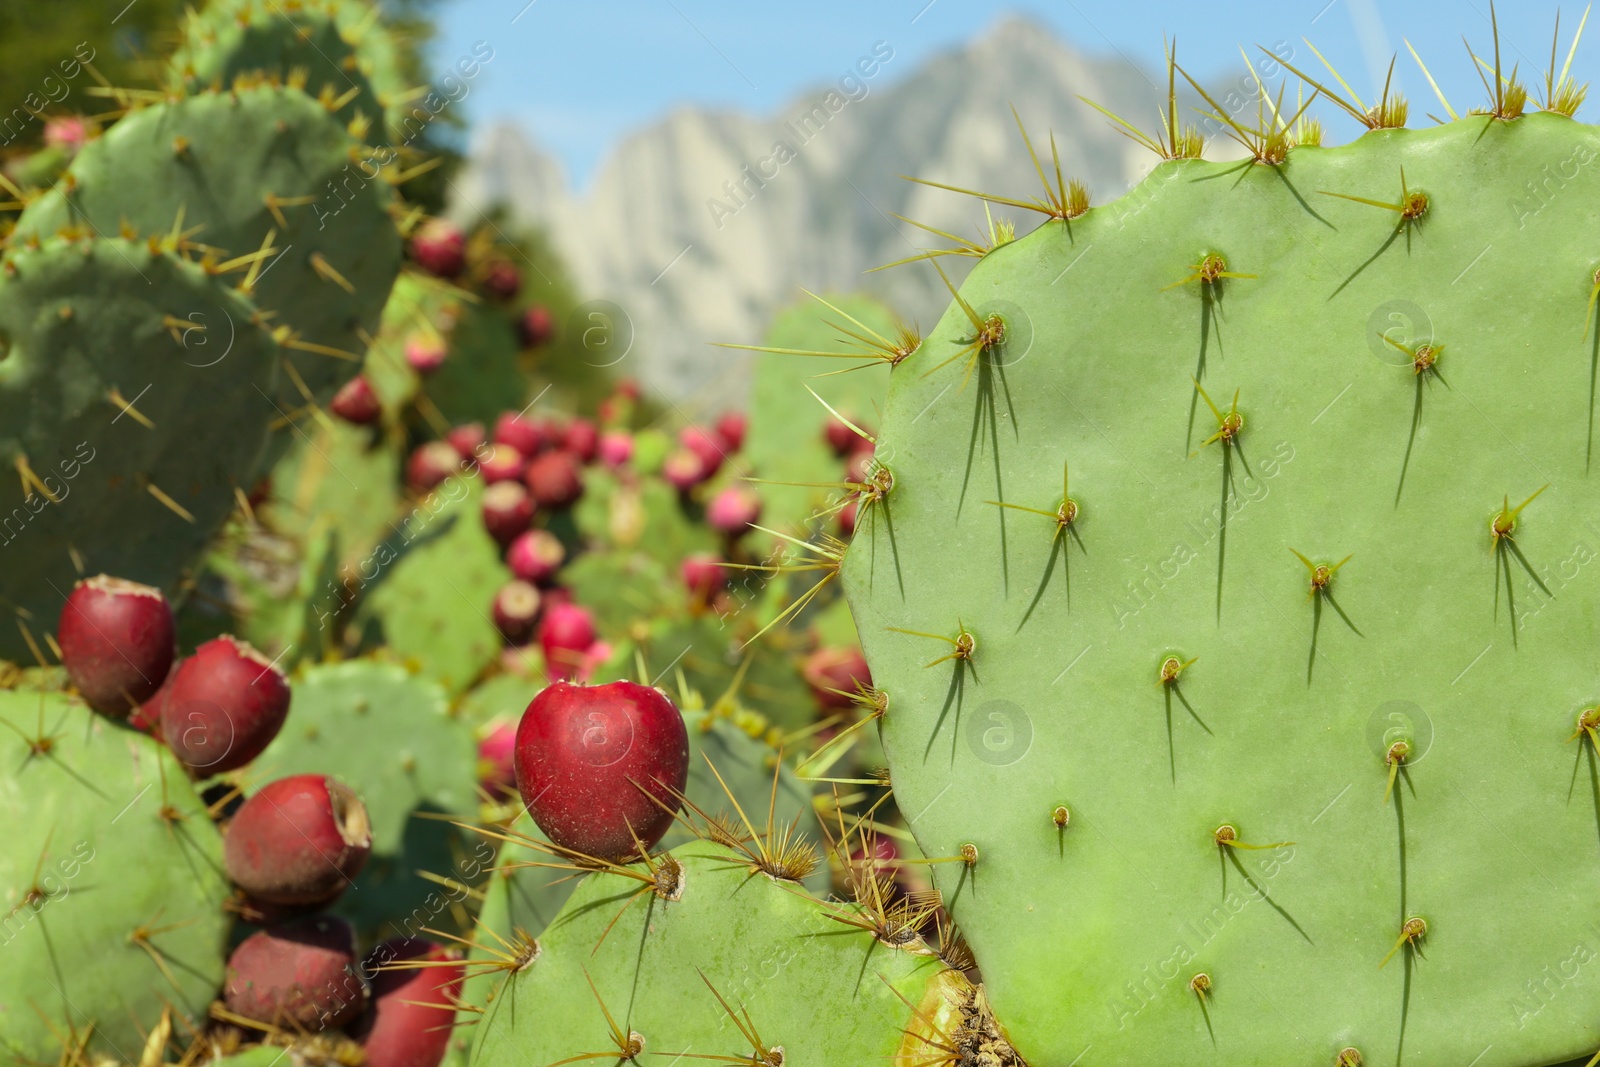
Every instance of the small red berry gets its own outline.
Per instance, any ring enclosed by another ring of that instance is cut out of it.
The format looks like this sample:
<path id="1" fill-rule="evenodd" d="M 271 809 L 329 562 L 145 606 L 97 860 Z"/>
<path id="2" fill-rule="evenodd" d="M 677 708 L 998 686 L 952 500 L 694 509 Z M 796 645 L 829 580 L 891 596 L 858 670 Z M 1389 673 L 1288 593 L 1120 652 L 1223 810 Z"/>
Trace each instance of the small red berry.
<path id="1" fill-rule="evenodd" d="M 332 901 L 348 887 L 365 863 L 371 848 L 370 824 L 364 803 L 347 787 L 333 779 L 307 773 L 270 782 L 245 801 L 228 824 L 224 841 L 224 862 L 229 878 L 254 900 L 275 905 L 321 905 Z"/>
<path id="2" fill-rule="evenodd" d="M 358 374 L 347 382 L 336 392 L 329 405 L 333 414 L 355 425 L 368 425 L 377 421 L 382 413 L 380 401 L 369 380 L 365 375 Z"/>
<path id="3" fill-rule="evenodd" d="M 572 603 L 557 603 L 548 606 L 539 633 L 540 646 L 546 660 L 547 672 L 552 679 L 567 679 L 575 676 L 583 666 L 583 658 L 598 639 L 593 617 L 586 609 Z"/>
<path id="4" fill-rule="evenodd" d="M 538 348 L 548 343 L 554 338 L 555 328 L 553 316 L 547 307 L 540 305 L 533 305 L 526 309 L 520 323 L 520 331 L 524 348 Z"/>
<path id="5" fill-rule="evenodd" d="M 501 481 L 489 486 L 484 494 L 482 502 L 482 513 L 485 529 L 496 542 L 503 546 L 511 543 L 518 537 L 527 531 L 534 517 L 535 507 L 531 496 L 518 481 Z"/>
<path id="6" fill-rule="evenodd" d="M 461 459 L 455 448 L 445 441 L 431 441 L 420 446 L 411 453 L 407 465 L 407 481 L 412 488 L 420 492 L 431 491 L 456 473 L 461 468 Z"/>
<path id="7" fill-rule="evenodd" d="M 507 444 L 515 448 L 526 458 L 533 457 L 550 445 L 540 424 L 516 413 L 506 412 L 499 416 L 495 424 L 492 437 L 496 444 Z"/>
<path id="8" fill-rule="evenodd" d="M 760 518 L 762 510 L 762 501 L 760 496 L 752 487 L 736 485 L 725 488 L 714 497 L 706 510 L 707 525 L 731 538 L 736 538 L 747 532 Z"/>
<path id="9" fill-rule="evenodd" d="M 560 450 L 542 453 L 528 464 L 524 476 L 525 482 L 538 507 L 557 510 L 569 507 L 582 497 L 584 490 L 581 467 L 576 457 L 570 452 Z"/>
<path id="10" fill-rule="evenodd" d="M 748 418 L 741 412 L 732 411 L 722 414 L 715 426 L 715 432 L 728 453 L 735 453 L 741 449 L 748 427 Z"/>
<path id="11" fill-rule="evenodd" d="M 541 604 L 541 595 L 536 587 L 526 581 L 514 580 L 502 586 L 495 596 L 492 606 L 492 617 L 497 628 L 508 644 L 518 646 L 526 644 L 533 635 L 538 620 Z"/>
<path id="12" fill-rule="evenodd" d="M 162 711 L 161 729 L 168 747 L 194 773 L 209 776 L 240 768 L 255 758 L 277 734 L 289 710 L 291 694 L 287 679 L 274 664 L 246 643 L 227 635 L 202 644 L 177 670 L 171 682 Z"/>
<path id="13" fill-rule="evenodd" d="M 438 1067 L 448 1051 L 457 1010 L 451 1006 L 459 1000 L 466 969 L 457 950 L 420 938 L 396 938 L 377 945 L 360 965 L 371 986 L 371 1002 L 366 1014 L 349 1030 L 365 1052 L 365 1067 Z"/>
<path id="14" fill-rule="evenodd" d="M 565 550 L 560 540 L 554 535 L 544 530 L 527 530 L 511 542 L 506 554 L 506 563 L 514 575 L 521 580 L 538 585 L 547 585 L 553 580 L 565 557 Z"/>
<path id="15" fill-rule="evenodd" d="M 557 682 L 543 690 L 527 707 L 517 730 L 515 759 L 518 788 L 526 806 L 541 830 L 557 845 L 597 859 L 622 860 L 656 844 L 671 826 L 688 773 L 688 738 L 679 710 L 657 690 L 623 680 L 594 687 Z"/>
<path id="16" fill-rule="evenodd" d="M 849 694 L 856 693 L 858 685 L 871 686 L 871 672 L 866 660 L 857 647 L 818 649 L 806 658 L 802 666 L 802 675 L 821 708 L 829 710 L 848 708 L 854 703 Z"/>
<path id="17" fill-rule="evenodd" d="M 125 717 L 160 690 L 175 657 L 175 625 L 170 605 L 159 589 L 105 575 L 78 581 L 65 601 L 57 628 L 57 637 L 67 674 L 89 705 L 106 716 Z"/>
<path id="18" fill-rule="evenodd" d="M 452 278 L 459 276 L 465 267 L 465 238 L 460 229 L 444 219 L 431 219 L 420 227 L 411 239 L 411 257 L 426 271 L 439 277 Z"/>
<path id="19" fill-rule="evenodd" d="M 223 998 L 229 1010 L 248 1019 L 310 1033 L 341 1028 L 364 1010 L 368 991 L 357 969 L 354 931 L 346 921 L 328 915 L 282 923 L 255 933 L 241 943 L 228 960 Z"/>

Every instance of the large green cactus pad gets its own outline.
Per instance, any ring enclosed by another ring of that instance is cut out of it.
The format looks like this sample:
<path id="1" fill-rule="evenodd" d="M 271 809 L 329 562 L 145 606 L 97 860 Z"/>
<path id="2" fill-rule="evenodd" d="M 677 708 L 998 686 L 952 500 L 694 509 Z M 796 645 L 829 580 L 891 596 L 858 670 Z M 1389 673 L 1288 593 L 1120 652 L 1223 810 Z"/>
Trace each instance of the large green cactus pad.
<path id="1" fill-rule="evenodd" d="M 473 1062 L 485 1066 L 555 1062 L 570 1056 L 614 1050 L 601 1001 L 624 1034 L 638 1033 L 649 1053 L 749 1057 L 753 1050 L 716 997 L 748 1017 L 765 1046 L 782 1046 L 784 1064 L 911 1064 L 929 1053 L 897 1060 L 916 1005 L 943 967 L 935 957 L 909 949 L 892 949 L 829 917 L 824 906 L 798 888 L 750 873 L 737 853 L 706 843 L 692 843 L 669 853 L 682 867 L 678 899 L 661 899 L 641 883 L 610 872 L 587 876 L 542 939 L 536 957 L 508 977 L 481 1017 Z"/>
<path id="2" fill-rule="evenodd" d="M 0 388 L 0 457 L 10 476 L 0 480 L 0 524 L 9 561 L 0 586 L 6 608 L 18 618 L 0 628 L 0 655 L 31 662 L 33 654 L 18 625 L 24 622 L 36 638 L 53 629 L 64 598 L 79 575 L 105 572 L 169 588 L 236 506 L 236 488 L 245 485 L 266 441 L 271 410 L 261 399 L 274 388 L 280 348 L 253 320 L 254 308 L 220 278 L 146 244 L 120 240 L 49 241 L 36 249 L 12 247 L 0 265 Z"/>
<path id="3" fill-rule="evenodd" d="M 228 927 L 220 836 L 183 770 L 162 746 L 139 733 L 92 714 L 82 704 L 59 693 L 20 689 L 0 693 L 0 810 L 7 827 L 0 853 L 5 912 L 0 922 L 6 965 L 0 968 L 0 1046 L 8 1063 L 55 1063 L 67 1047 L 87 1056 L 134 1062 L 169 1007 L 180 1028 L 198 1026 L 222 980 Z"/>
<path id="4" fill-rule="evenodd" d="M 1436 129 L 1371 132 L 1345 148 L 1295 148 L 1285 164 L 1166 162 L 1124 199 L 998 248 L 975 267 L 956 306 L 894 375 L 882 438 L 895 487 L 866 517 L 845 562 L 846 583 L 876 682 L 891 698 L 883 730 L 897 798 L 926 854 L 975 859 L 938 867 L 938 884 L 975 950 L 999 1017 L 1030 1063 L 1328 1064 L 1347 1046 L 1374 1064 L 1547 1064 L 1600 1047 L 1592 899 L 1600 864 L 1600 787 L 1594 749 L 1573 723 L 1600 695 L 1594 667 L 1600 510 L 1589 462 L 1598 338 L 1591 322 L 1600 207 L 1585 191 L 1600 134 L 1554 113 L 1507 121 L 1476 114 Z M 1339 570 L 1321 593 L 1296 553 Z M 1060 532 L 1064 462 L 1079 511 Z M 1426 214 L 1404 217 L 1401 184 L 1426 196 Z M 1491 521 L 1543 488 L 1499 538 Z M 1215 842 L 1224 823 L 1241 843 L 1277 847 L 1255 852 Z M 999 345 L 974 340 L 994 315 L 1005 328 Z M 1184 665 L 1174 686 L 1157 682 L 1167 658 Z M 1425 919 L 1425 938 L 1403 941 L 1404 922 Z M 970 658 L 953 641 L 964 630 L 977 639 Z"/>
<path id="5" fill-rule="evenodd" d="M 286 354 L 308 389 L 322 401 L 357 370 L 363 335 L 374 330 L 400 263 L 400 241 L 389 211 L 393 194 L 336 116 L 298 90 L 264 84 L 225 92 L 208 92 L 136 110 L 82 149 L 58 187 L 28 206 L 17 224 L 18 237 L 45 236 L 77 228 L 111 235 L 126 225 L 143 234 L 185 233 L 193 241 L 232 257 L 258 252 L 272 233 L 272 247 L 282 253 L 259 263 L 254 291 L 258 305 L 275 314 L 271 326 L 288 325 L 295 335 Z M 306 402 L 287 375 L 271 398 L 252 396 L 254 402 L 285 418 Z M 347 358 L 294 345 L 318 346 L 347 354 Z"/>

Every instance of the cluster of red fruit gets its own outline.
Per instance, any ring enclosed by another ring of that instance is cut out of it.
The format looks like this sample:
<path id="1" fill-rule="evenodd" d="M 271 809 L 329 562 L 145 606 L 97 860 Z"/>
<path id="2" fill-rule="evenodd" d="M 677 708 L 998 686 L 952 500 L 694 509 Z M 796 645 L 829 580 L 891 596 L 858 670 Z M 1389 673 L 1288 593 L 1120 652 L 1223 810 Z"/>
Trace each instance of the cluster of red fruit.
<path id="1" fill-rule="evenodd" d="M 455 1010 L 445 1007 L 458 992 L 465 969 L 448 965 L 459 956 L 443 945 L 412 938 L 384 942 L 361 958 L 349 923 L 318 912 L 336 900 L 362 868 L 372 847 L 368 816 L 362 800 L 339 781 L 319 775 L 296 775 L 269 782 L 240 803 L 227 787 L 217 805 L 227 874 L 240 893 L 234 904 L 242 918 L 262 928 L 243 941 L 229 958 L 223 1000 L 230 1011 L 253 1021 L 314 1032 L 341 1027 L 363 1046 L 368 1067 L 437 1067 L 447 1048 Z M 187 658 L 177 658 L 173 611 L 163 594 L 155 588 L 103 575 L 77 582 L 62 610 L 56 635 L 64 668 L 80 694 L 95 711 L 155 735 L 198 781 L 244 767 L 265 749 L 284 724 L 291 702 L 290 682 L 276 666 L 246 643 L 228 635 L 206 642 Z"/>

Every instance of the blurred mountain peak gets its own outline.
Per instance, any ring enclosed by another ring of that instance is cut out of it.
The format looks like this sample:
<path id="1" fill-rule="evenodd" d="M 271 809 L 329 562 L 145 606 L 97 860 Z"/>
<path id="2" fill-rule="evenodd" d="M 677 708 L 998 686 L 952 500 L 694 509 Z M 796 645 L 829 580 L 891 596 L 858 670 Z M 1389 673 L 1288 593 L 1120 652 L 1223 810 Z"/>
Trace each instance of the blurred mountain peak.
<path id="1" fill-rule="evenodd" d="M 1032 197 L 1038 181 L 1010 110 L 1014 104 L 1042 155 L 1053 130 L 1065 174 L 1087 181 L 1098 204 L 1116 198 L 1152 161 L 1077 97 L 1086 95 L 1137 124 L 1154 125 L 1159 96 L 1154 76 L 1120 57 L 1081 52 L 1033 21 L 1010 15 L 963 47 L 935 55 L 915 67 L 893 53 L 893 41 L 863 42 L 860 55 L 878 59 L 873 75 L 852 83 L 821 80 L 769 116 L 684 106 L 617 141 L 586 194 L 573 193 L 560 166 L 515 124 L 497 123 L 481 132 L 459 177 L 453 213 L 466 223 L 495 203 L 505 204 L 514 220 L 546 228 L 586 297 L 612 301 L 627 312 L 637 334 L 629 365 L 617 367 L 680 402 L 689 416 L 740 401 L 748 384 L 748 359 L 713 344 L 758 342 L 774 313 L 809 290 L 869 290 L 929 328 L 949 299 L 932 268 L 919 263 L 867 276 L 868 269 L 945 242 L 894 217 L 898 215 L 974 238 L 985 220 L 977 200 L 899 179 L 908 174 L 1005 195 Z M 1007 210 L 1021 234 L 1033 229 L 1038 216 Z M 840 61 L 840 72 L 857 65 L 852 55 Z"/>

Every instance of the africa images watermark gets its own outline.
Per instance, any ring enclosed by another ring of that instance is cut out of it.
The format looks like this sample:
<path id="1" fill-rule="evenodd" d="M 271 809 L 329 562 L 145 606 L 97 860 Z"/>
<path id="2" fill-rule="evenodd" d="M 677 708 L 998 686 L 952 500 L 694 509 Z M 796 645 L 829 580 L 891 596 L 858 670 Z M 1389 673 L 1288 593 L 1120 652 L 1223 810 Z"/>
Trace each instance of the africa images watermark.
<path id="1" fill-rule="evenodd" d="M 31 122 L 43 121 L 45 108 L 51 104 L 60 104 L 71 94 L 71 84 L 96 57 L 96 51 L 86 40 L 76 46 L 72 56 L 56 63 L 61 77 L 51 74 L 44 78 L 38 91 L 30 92 L 19 105 L 0 118 L 0 146 L 8 146 L 25 132 Z"/>
<path id="2" fill-rule="evenodd" d="M 752 202 L 768 183 L 779 176 L 781 168 L 798 157 L 800 150 L 821 134 L 831 121 L 851 103 L 864 100 L 870 93 L 870 82 L 895 55 L 894 48 L 881 39 L 874 44 L 870 53 L 859 58 L 821 98 L 794 118 L 784 121 L 782 128 L 789 136 L 775 141 L 768 155 L 752 164 L 748 162 L 742 165 L 739 178 L 726 180 L 721 187 L 727 198 L 707 197 L 706 206 L 717 229 L 722 229 L 727 219 L 737 214 Z"/>

